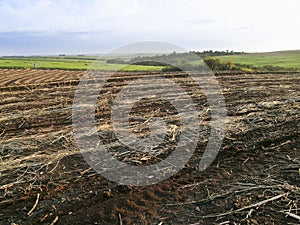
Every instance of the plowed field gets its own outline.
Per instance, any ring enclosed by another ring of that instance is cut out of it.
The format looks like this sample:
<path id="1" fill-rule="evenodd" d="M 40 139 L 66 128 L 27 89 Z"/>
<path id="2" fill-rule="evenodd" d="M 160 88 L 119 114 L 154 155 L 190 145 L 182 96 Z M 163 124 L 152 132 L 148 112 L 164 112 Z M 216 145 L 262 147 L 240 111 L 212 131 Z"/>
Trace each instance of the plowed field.
<path id="1" fill-rule="evenodd" d="M 170 178 L 157 184 L 141 187 L 130 187 L 111 182 L 93 170 L 86 162 L 75 145 L 72 124 L 72 106 L 75 90 L 84 71 L 52 70 L 26 70 L 0 69 L 0 224 L 132 224 L 299 224 L 300 204 L 300 73 L 277 73 L 239 74 L 221 73 L 217 75 L 226 102 L 227 118 L 226 135 L 218 155 L 211 166 L 203 172 L 198 172 L 198 163 L 205 148 L 209 134 L 209 126 L 205 123 L 210 120 L 205 98 L 197 86 L 182 73 L 151 73 L 147 75 L 167 77 L 182 85 L 191 95 L 193 100 L 198 106 L 199 116 L 204 126 L 194 155 L 184 168 Z M 106 85 L 98 102 L 102 110 L 96 110 L 96 116 L 100 129 L 107 132 L 103 141 L 111 147 L 112 154 L 122 161 L 139 166 L 154 163 L 170 154 L 171 145 L 166 145 L 159 151 L 142 154 L 124 150 L 116 141 L 109 123 L 111 103 L 122 86 L 146 73 L 121 72 L 113 75 Z M 132 112 L 134 118 L 131 122 L 133 128 L 138 128 L 137 135 L 143 135 L 150 131 L 144 123 L 150 116 L 164 116 L 167 112 L 174 116 L 173 129 L 176 125 L 176 113 L 168 103 L 161 101 L 155 102 L 146 100 L 139 105 L 136 105 Z M 175 140 L 178 134 L 173 130 L 168 134 Z"/>

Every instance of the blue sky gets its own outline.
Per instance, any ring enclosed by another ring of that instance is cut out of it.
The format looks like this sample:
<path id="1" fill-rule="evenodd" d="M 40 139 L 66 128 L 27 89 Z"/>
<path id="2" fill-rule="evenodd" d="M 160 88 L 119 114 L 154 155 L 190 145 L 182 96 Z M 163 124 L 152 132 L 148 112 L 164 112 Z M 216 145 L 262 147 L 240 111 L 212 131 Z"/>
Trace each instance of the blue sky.
<path id="1" fill-rule="evenodd" d="M 300 0 L 294 0 L 279 1 L 275 0 L 175 0 L 171 1 L 161 0 L 90 0 L 85 1 L 79 0 L 0 0 L 0 55 L 64 54 L 95 53 L 103 53 L 125 44 L 142 41 L 162 41 L 178 45 L 190 50 L 204 50 L 208 49 L 219 50 L 269 51 L 293 49 L 300 49 Z"/>

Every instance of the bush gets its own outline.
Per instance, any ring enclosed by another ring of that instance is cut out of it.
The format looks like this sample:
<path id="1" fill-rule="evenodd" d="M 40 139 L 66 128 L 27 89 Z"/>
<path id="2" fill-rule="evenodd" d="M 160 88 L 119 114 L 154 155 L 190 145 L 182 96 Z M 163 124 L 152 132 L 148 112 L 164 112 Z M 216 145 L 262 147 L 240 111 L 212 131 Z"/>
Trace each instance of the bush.
<path id="1" fill-rule="evenodd" d="M 209 68 L 213 70 L 215 70 L 219 68 L 222 62 L 221 61 L 219 58 L 207 57 L 206 58 L 205 56 L 204 61 Z"/>
<path id="2" fill-rule="evenodd" d="M 213 70 L 232 70 L 236 68 L 235 64 L 232 60 L 228 62 L 222 62 L 221 59 L 213 57 L 206 57 L 205 56 L 204 61 L 209 68 Z"/>

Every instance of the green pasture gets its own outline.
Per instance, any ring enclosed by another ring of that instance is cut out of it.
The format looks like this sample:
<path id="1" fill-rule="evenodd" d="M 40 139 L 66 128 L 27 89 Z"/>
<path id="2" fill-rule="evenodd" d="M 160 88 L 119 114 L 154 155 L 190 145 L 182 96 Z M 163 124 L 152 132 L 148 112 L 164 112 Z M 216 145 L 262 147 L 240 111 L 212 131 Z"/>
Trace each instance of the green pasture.
<path id="1" fill-rule="evenodd" d="M 0 68 L 24 68 L 22 69 L 34 68 L 34 64 L 36 64 L 36 68 L 41 69 L 63 69 L 84 70 L 88 69 L 92 66 L 93 69 L 97 69 L 107 71 L 115 71 L 119 70 L 128 71 L 161 71 L 162 66 L 150 66 L 136 65 L 116 64 L 112 64 L 106 63 L 106 59 L 103 59 L 95 57 L 85 57 L 75 56 L 77 57 L 70 56 L 65 57 L 0 57 Z M 95 59 L 97 59 L 97 64 L 93 65 Z"/>
<path id="2" fill-rule="evenodd" d="M 63 55 L 61 56 L 48 56 L 26 57 L 0 57 L 0 68 L 33 68 L 35 63 L 37 69 L 62 69 L 85 70 L 91 68 L 106 71 L 160 71 L 164 68 L 163 66 L 135 65 L 130 65 L 126 64 L 129 59 L 124 57 L 122 62 L 111 63 L 107 63 L 107 59 L 115 59 L 111 57 L 107 58 L 89 55 Z M 237 68 L 244 68 L 244 65 L 248 65 L 252 66 L 251 70 L 262 69 L 266 66 L 280 67 L 288 70 L 292 69 L 296 70 L 300 70 L 300 50 L 294 50 L 292 51 L 285 51 L 265 53 L 249 53 L 232 55 L 214 56 L 213 57 L 220 58 L 223 63 L 231 61 L 238 65 Z M 188 57 L 187 53 L 179 53 L 177 54 L 171 54 L 167 56 L 174 61 L 179 63 Z M 202 59 L 188 63 L 192 66 L 196 66 L 203 63 Z M 150 59 L 154 61 L 161 56 L 151 56 Z M 92 64 L 97 60 L 96 65 Z M 149 59 L 149 55 L 145 58 Z"/>
<path id="3" fill-rule="evenodd" d="M 236 64 L 240 64 L 251 65 L 255 67 L 262 67 L 268 65 L 277 66 L 282 67 L 288 69 L 295 69 L 300 70 L 300 50 L 297 50 L 293 51 L 283 51 L 279 52 L 261 53 L 252 53 L 235 55 L 223 56 L 217 56 L 224 62 L 232 61 Z"/>

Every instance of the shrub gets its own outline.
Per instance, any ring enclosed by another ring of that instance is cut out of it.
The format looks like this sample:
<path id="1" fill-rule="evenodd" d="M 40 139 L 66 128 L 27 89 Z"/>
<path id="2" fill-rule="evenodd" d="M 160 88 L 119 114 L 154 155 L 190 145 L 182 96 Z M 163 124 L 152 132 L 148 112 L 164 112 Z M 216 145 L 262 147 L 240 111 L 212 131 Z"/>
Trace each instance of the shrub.
<path id="1" fill-rule="evenodd" d="M 236 68 L 235 64 L 232 60 L 228 62 L 222 62 L 221 59 L 213 57 L 206 57 L 205 56 L 204 61 L 209 68 L 213 70 L 232 70 Z"/>
<path id="2" fill-rule="evenodd" d="M 221 61 L 219 58 L 210 57 L 206 57 L 205 56 L 204 61 L 206 64 L 210 69 L 215 70 L 219 68 L 222 62 Z"/>

